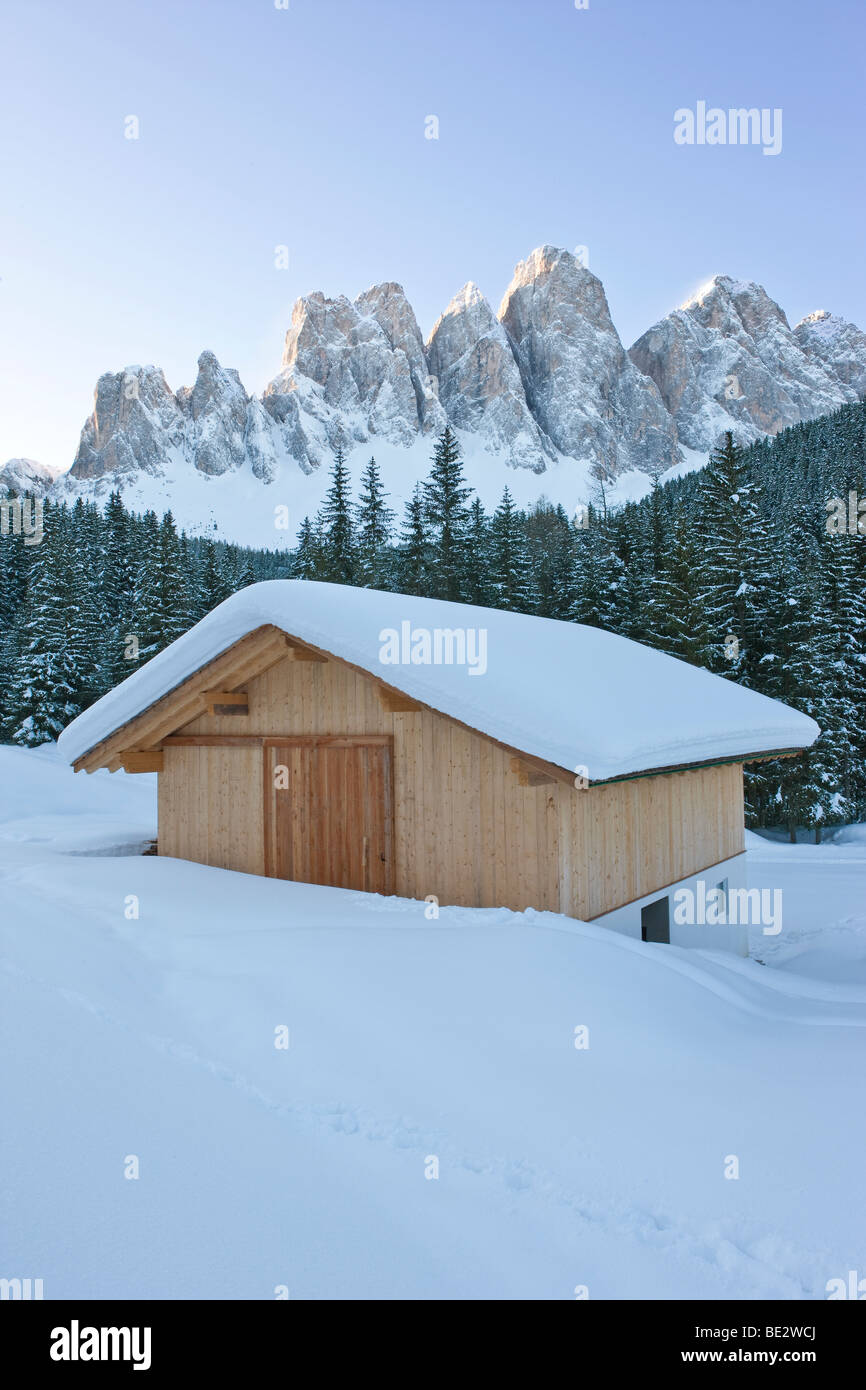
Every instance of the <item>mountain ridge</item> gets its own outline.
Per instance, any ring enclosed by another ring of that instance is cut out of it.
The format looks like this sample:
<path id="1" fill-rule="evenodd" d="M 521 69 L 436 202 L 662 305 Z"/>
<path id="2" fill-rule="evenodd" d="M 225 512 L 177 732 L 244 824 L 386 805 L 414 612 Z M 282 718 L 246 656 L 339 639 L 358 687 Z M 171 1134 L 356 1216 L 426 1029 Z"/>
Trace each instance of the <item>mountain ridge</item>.
<path id="1" fill-rule="evenodd" d="M 391 455 L 388 477 L 403 498 L 426 468 L 433 438 L 450 423 L 469 461 L 500 493 L 506 482 L 523 500 L 545 493 L 576 507 L 598 483 L 638 495 L 655 477 L 695 465 L 728 428 L 743 444 L 847 403 L 866 393 L 866 333 L 837 315 L 818 309 L 791 328 L 782 309 L 759 284 L 719 275 L 625 348 L 613 323 L 602 282 L 573 253 L 545 244 L 518 263 L 497 311 L 471 281 L 451 299 L 425 341 L 403 287 L 394 280 L 374 284 L 353 299 L 315 291 L 295 301 L 278 372 L 259 395 L 248 393 L 235 369 L 223 367 L 211 350 L 200 353 L 195 383 L 172 392 L 159 366 L 135 366 L 100 376 L 71 470 L 53 481 L 31 468 L 33 487 L 56 497 L 103 497 L 115 486 L 139 505 L 176 505 L 183 525 L 232 536 L 232 510 L 239 505 L 265 510 L 254 489 L 276 487 L 293 509 L 313 510 L 326 484 L 327 464 L 335 446 Z M 12 461 L 0 470 L 0 489 L 15 485 Z"/>

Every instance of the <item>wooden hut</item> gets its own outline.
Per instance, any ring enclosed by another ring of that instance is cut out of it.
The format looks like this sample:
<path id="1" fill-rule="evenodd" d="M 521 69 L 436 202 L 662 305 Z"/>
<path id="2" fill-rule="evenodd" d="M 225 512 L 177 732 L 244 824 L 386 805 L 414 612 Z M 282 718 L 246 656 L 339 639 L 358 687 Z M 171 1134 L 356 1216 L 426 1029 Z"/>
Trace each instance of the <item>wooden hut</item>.
<path id="1" fill-rule="evenodd" d="M 158 773 L 158 853 L 228 870 L 464 906 L 544 909 L 586 920 L 600 920 L 642 938 L 743 945 L 742 931 L 673 931 L 668 900 L 675 886 L 706 881 L 728 889 L 741 875 L 744 846 L 742 764 L 753 759 L 790 754 L 811 744 L 818 732 L 812 721 L 777 702 L 622 638 L 578 625 L 419 598 L 299 581 L 274 581 L 242 590 L 73 722 L 61 737 L 60 748 L 76 769 Z"/>

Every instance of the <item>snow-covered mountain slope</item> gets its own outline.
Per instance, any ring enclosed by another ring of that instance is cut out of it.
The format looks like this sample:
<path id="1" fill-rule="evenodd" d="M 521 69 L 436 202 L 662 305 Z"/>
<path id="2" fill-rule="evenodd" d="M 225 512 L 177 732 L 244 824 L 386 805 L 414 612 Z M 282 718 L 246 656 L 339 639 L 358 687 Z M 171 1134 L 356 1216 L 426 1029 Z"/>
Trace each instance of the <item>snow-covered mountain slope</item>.
<path id="1" fill-rule="evenodd" d="M 785 314 L 760 285 L 719 276 L 699 292 L 696 297 L 649 329 L 629 350 L 634 365 L 653 379 L 676 423 L 680 441 L 695 449 L 710 450 L 722 432 L 729 429 L 744 443 L 858 400 L 857 381 L 866 379 L 866 336 L 838 319 L 836 333 L 822 332 L 812 318 L 791 331 Z"/>
<path id="2" fill-rule="evenodd" d="M 0 922 L 0 1033 L 4 1055 L 0 1152 L 6 1196 L 2 1233 L 6 1272 L 42 1277 L 45 1298 L 272 1298 L 281 1285 L 292 1299 L 553 1299 L 573 1302 L 578 1285 L 593 1299 L 826 1299 L 828 1283 L 857 1265 L 866 1235 L 860 1191 L 866 1122 L 859 1098 L 866 1055 L 866 856 L 862 845 L 758 846 L 750 882 L 784 891 L 783 933 L 754 939 L 752 960 L 642 943 L 548 913 L 443 908 L 432 922 L 423 903 L 283 882 L 128 852 L 155 827 L 155 777 L 73 776 L 49 748 L 30 751 L 0 747 L 0 887 L 9 909 Z M 128 1154 L 139 1157 L 139 1181 L 123 1180 Z M 739 1181 L 725 1180 L 730 1154 L 739 1157 Z"/>
<path id="3" fill-rule="evenodd" d="M 121 488 L 126 506 L 139 512 L 150 507 L 161 513 L 170 507 L 179 525 L 190 534 L 275 549 L 291 548 L 304 515 L 314 516 L 328 487 L 331 454 L 325 449 L 319 466 L 304 468 L 287 451 L 277 452 L 272 482 L 264 486 L 249 464 L 213 477 L 196 468 L 182 450 L 167 453 L 159 473 L 106 474 L 84 481 L 67 472 L 51 492 L 58 499 L 74 500 L 78 495 L 104 503 L 113 487 Z M 496 506 L 507 483 L 518 506 L 529 507 L 542 495 L 573 513 L 594 493 L 588 465 L 560 459 L 541 477 L 527 468 L 511 469 L 503 457 L 488 451 L 479 437 L 459 430 L 467 479 L 490 511 Z M 401 515 L 404 503 L 410 499 L 416 482 L 429 474 L 434 440 L 421 435 L 408 447 L 373 439 L 349 449 L 349 468 L 356 489 L 367 460 L 375 454 L 392 507 Z M 639 498 L 649 489 L 648 475 L 632 469 L 608 489 L 608 500 Z M 702 465 L 704 455 L 688 454 L 690 467 Z M 285 507 L 289 509 L 288 529 L 283 528 Z"/>
<path id="4" fill-rule="evenodd" d="M 800 321 L 793 331 L 806 352 L 815 359 L 819 360 L 836 380 L 851 388 L 858 399 L 866 393 L 866 334 L 853 324 L 825 310 L 818 310 Z"/>
<path id="5" fill-rule="evenodd" d="M 61 471 L 28 458 L 12 458 L 0 467 L 0 498 L 15 495 L 43 496 L 55 482 Z"/>
<path id="6" fill-rule="evenodd" d="M 653 474 L 667 475 L 700 464 L 726 428 L 747 440 L 834 408 L 866 389 L 866 334 L 822 310 L 791 330 L 783 312 L 760 286 L 719 277 L 694 300 L 653 327 L 626 354 L 611 318 L 602 283 L 569 252 L 544 245 L 518 265 L 497 316 L 476 286 L 469 284 L 451 301 L 426 343 L 401 285 L 386 281 L 351 299 L 312 293 L 296 301 L 279 371 L 258 398 L 208 350 L 200 355 L 195 385 L 172 391 L 158 367 L 133 367 L 101 377 L 72 469 L 54 486 L 57 496 L 102 498 L 119 486 L 129 507 L 171 509 L 185 529 L 258 545 L 290 544 L 304 515 L 315 512 L 324 494 L 332 450 L 342 444 L 356 480 L 365 461 L 375 452 L 398 510 L 428 471 L 434 439 L 448 421 L 461 441 L 470 481 L 488 507 L 496 504 L 506 483 L 522 506 L 545 496 L 572 512 L 591 497 L 600 473 L 614 501 L 645 494 Z M 289 530 L 274 530 L 275 508 L 290 508 Z"/>

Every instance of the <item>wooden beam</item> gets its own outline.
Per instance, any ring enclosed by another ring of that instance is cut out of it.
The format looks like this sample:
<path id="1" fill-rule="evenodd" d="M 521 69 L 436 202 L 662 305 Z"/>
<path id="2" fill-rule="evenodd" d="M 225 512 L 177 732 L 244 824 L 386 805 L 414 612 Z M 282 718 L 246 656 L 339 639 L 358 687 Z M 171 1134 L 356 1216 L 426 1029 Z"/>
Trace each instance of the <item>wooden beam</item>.
<path id="1" fill-rule="evenodd" d="M 165 737 L 205 712 L 204 691 L 216 689 L 232 689 L 285 659 L 287 654 L 285 633 L 271 625 L 263 625 L 236 643 L 221 655 L 205 665 L 75 761 L 74 770 L 91 772 L 104 767 L 120 767 L 120 756 L 126 749 L 157 744 Z"/>
<path id="2" fill-rule="evenodd" d="M 513 757 L 510 763 L 511 771 L 516 774 L 520 785 L 533 787 L 553 784 L 558 780 L 549 774 L 534 767 L 517 757 Z"/>
<path id="3" fill-rule="evenodd" d="M 377 694 L 381 705 L 384 710 L 391 713 L 416 712 L 423 710 L 424 706 L 404 693 L 391 687 L 380 685 L 377 689 Z"/>
<path id="4" fill-rule="evenodd" d="M 179 734 L 166 736 L 163 740 L 163 747 L 239 747 L 246 748 L 264 745 L 265 735 L 192 734 L 188 735 Z"/>
<path id="5" fill-rule="evenodd" d="M 312 745 L 353 747 L 359 745 L 386 745 L 393 741 L 392 734 L 285 734 L 242 734 L 238 735 L 218 734 L 179 734 L 166 736 L 163 741 L 163 747 L 194 747 L 198 746 L 243 747 L 274 745 L 285 746 L 305 746 Z"/>
<path id="6" fill-rule="evenodd" d="M 158 750 L 126 751 L 121 758 L 123 770 L 128 773 L 158 773 L 163 771 L 164 763 L 164 756 L 162 751 Z"/>
<path id="7" fill-rule="evenodd" d="M 294 735 L 266 735 L 263 740 L 265 746 L 301 746 L 318 745 L 332 747 L 354 747 L 360 745 L 391 746 L 393 742 L 393 734 L 344 734 L 332 735 L 312 734 Z"/>
<path id="8" fill-rule="evenodd" d="M 241 716 L 249 714 L 249 698 L 247 692 L 238 692 L 209 690 L 204 692 L 202 697 L 206 705 L 208 715 L 212 717 L 216 715 L 237 715 Z"/>
<path id="9" fill-rule="evenodd" d="M 329 659 L 326 655 L 309 647 L 302 645 L 287 637 L 286 642 L 291 660 L 326 664 Z"/>

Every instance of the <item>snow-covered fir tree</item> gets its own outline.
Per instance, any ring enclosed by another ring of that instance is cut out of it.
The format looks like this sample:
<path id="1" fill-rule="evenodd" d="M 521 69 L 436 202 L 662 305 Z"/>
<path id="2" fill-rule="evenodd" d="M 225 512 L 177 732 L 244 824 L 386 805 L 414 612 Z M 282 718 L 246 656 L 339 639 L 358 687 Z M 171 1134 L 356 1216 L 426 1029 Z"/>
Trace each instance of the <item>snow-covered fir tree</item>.
<path id="1" fill-rule="evenodd" d="M 360 499 L 356 509 L 357 583 L 365 587 L 380 589 L 388 588 L 392 573 L 391 536 L 395 513 L 387 504 L 387 497 L 375 457 L 371 457 L 361 477 Z"/>
<path id="2" fill-rule="evenodd" d="M 714 451 L 703 474 L 699 502 L 699 520 L 701 544 L 700 580 L 712 636 L 709 649 L 710 668 L 750 686 L 755 684 L 763 650 L 763 614 L 770 588 L 771 537 L 761 509 L 760 484 L 748 476 L 742 450 L 728 431 L 721 446 Z"/>
<path id="3" fill-rule="evenodd" d="M 469 524 L 468 500 L 472 490 L 467 486 L 457 440 L 450 427 L 446 427 L 435 448 L 430 475 L 423 487 L 425 518 L 430 528 L 431 560 L 429 571 L 428 592 L 430 596 L 451 600 L 460 600 L 463 596 L 468 558 L 467 535 Z"/>
<path id="4" fill-rule="evenodd" d="M 396 551 L 394 570 L 398 591 L 410 595 L 424 596 L 429 594 L 429 576 L 432 563 L 432 543 L 425 516 L 425 506 L 421 485 L 417 483 L 406 506 L 404 519 Z"/>
<path id="5" fill-rule="evenodd" d="M 6 730 L 12 741 L 23 746 L 35 746 L 54 739 L 82 709 L 81 690 L 94 655 L 83 647 L 84 626 L 81 621 L 80 573 L 74 559 L 75 551 L 68 518 L 61 510 L 46 504 L 43 525 L 44 535 L 31 560 L 27 595 L 16 633 L 16 658 L 6 700 Z"/>
<path id="6" fill-rule="evenodd" d="M 530 584 L 528 556 L 525 539 L 525 519 L 515 506 L 511 493 L 506 486 L 490 523 L 488 548 L 490 584 L 492 595 L 492 606 L 517 611 L 526 611 L 529 605 Z"/>
<path id="7" fill-rule="evenodd" d="M 494 597 L 494 588 L 490 571 L 490 524 L 480 499 L 476 496 L 471 503 L 466 531 L 466 558 L 464 568 L 464 598 L 467 603 L 482 606 L 492 606 Z"/>
<path id="8" fill-rule="evenodd" d="M 348 584 L 356 582 L 358 570 L 358 559 L 354 524 L 351 479 L 342 446 L 338 445 L 334 454 L 330 485 L 316 519 L 316 530 L 319 537 L 317 579 Z"/>

